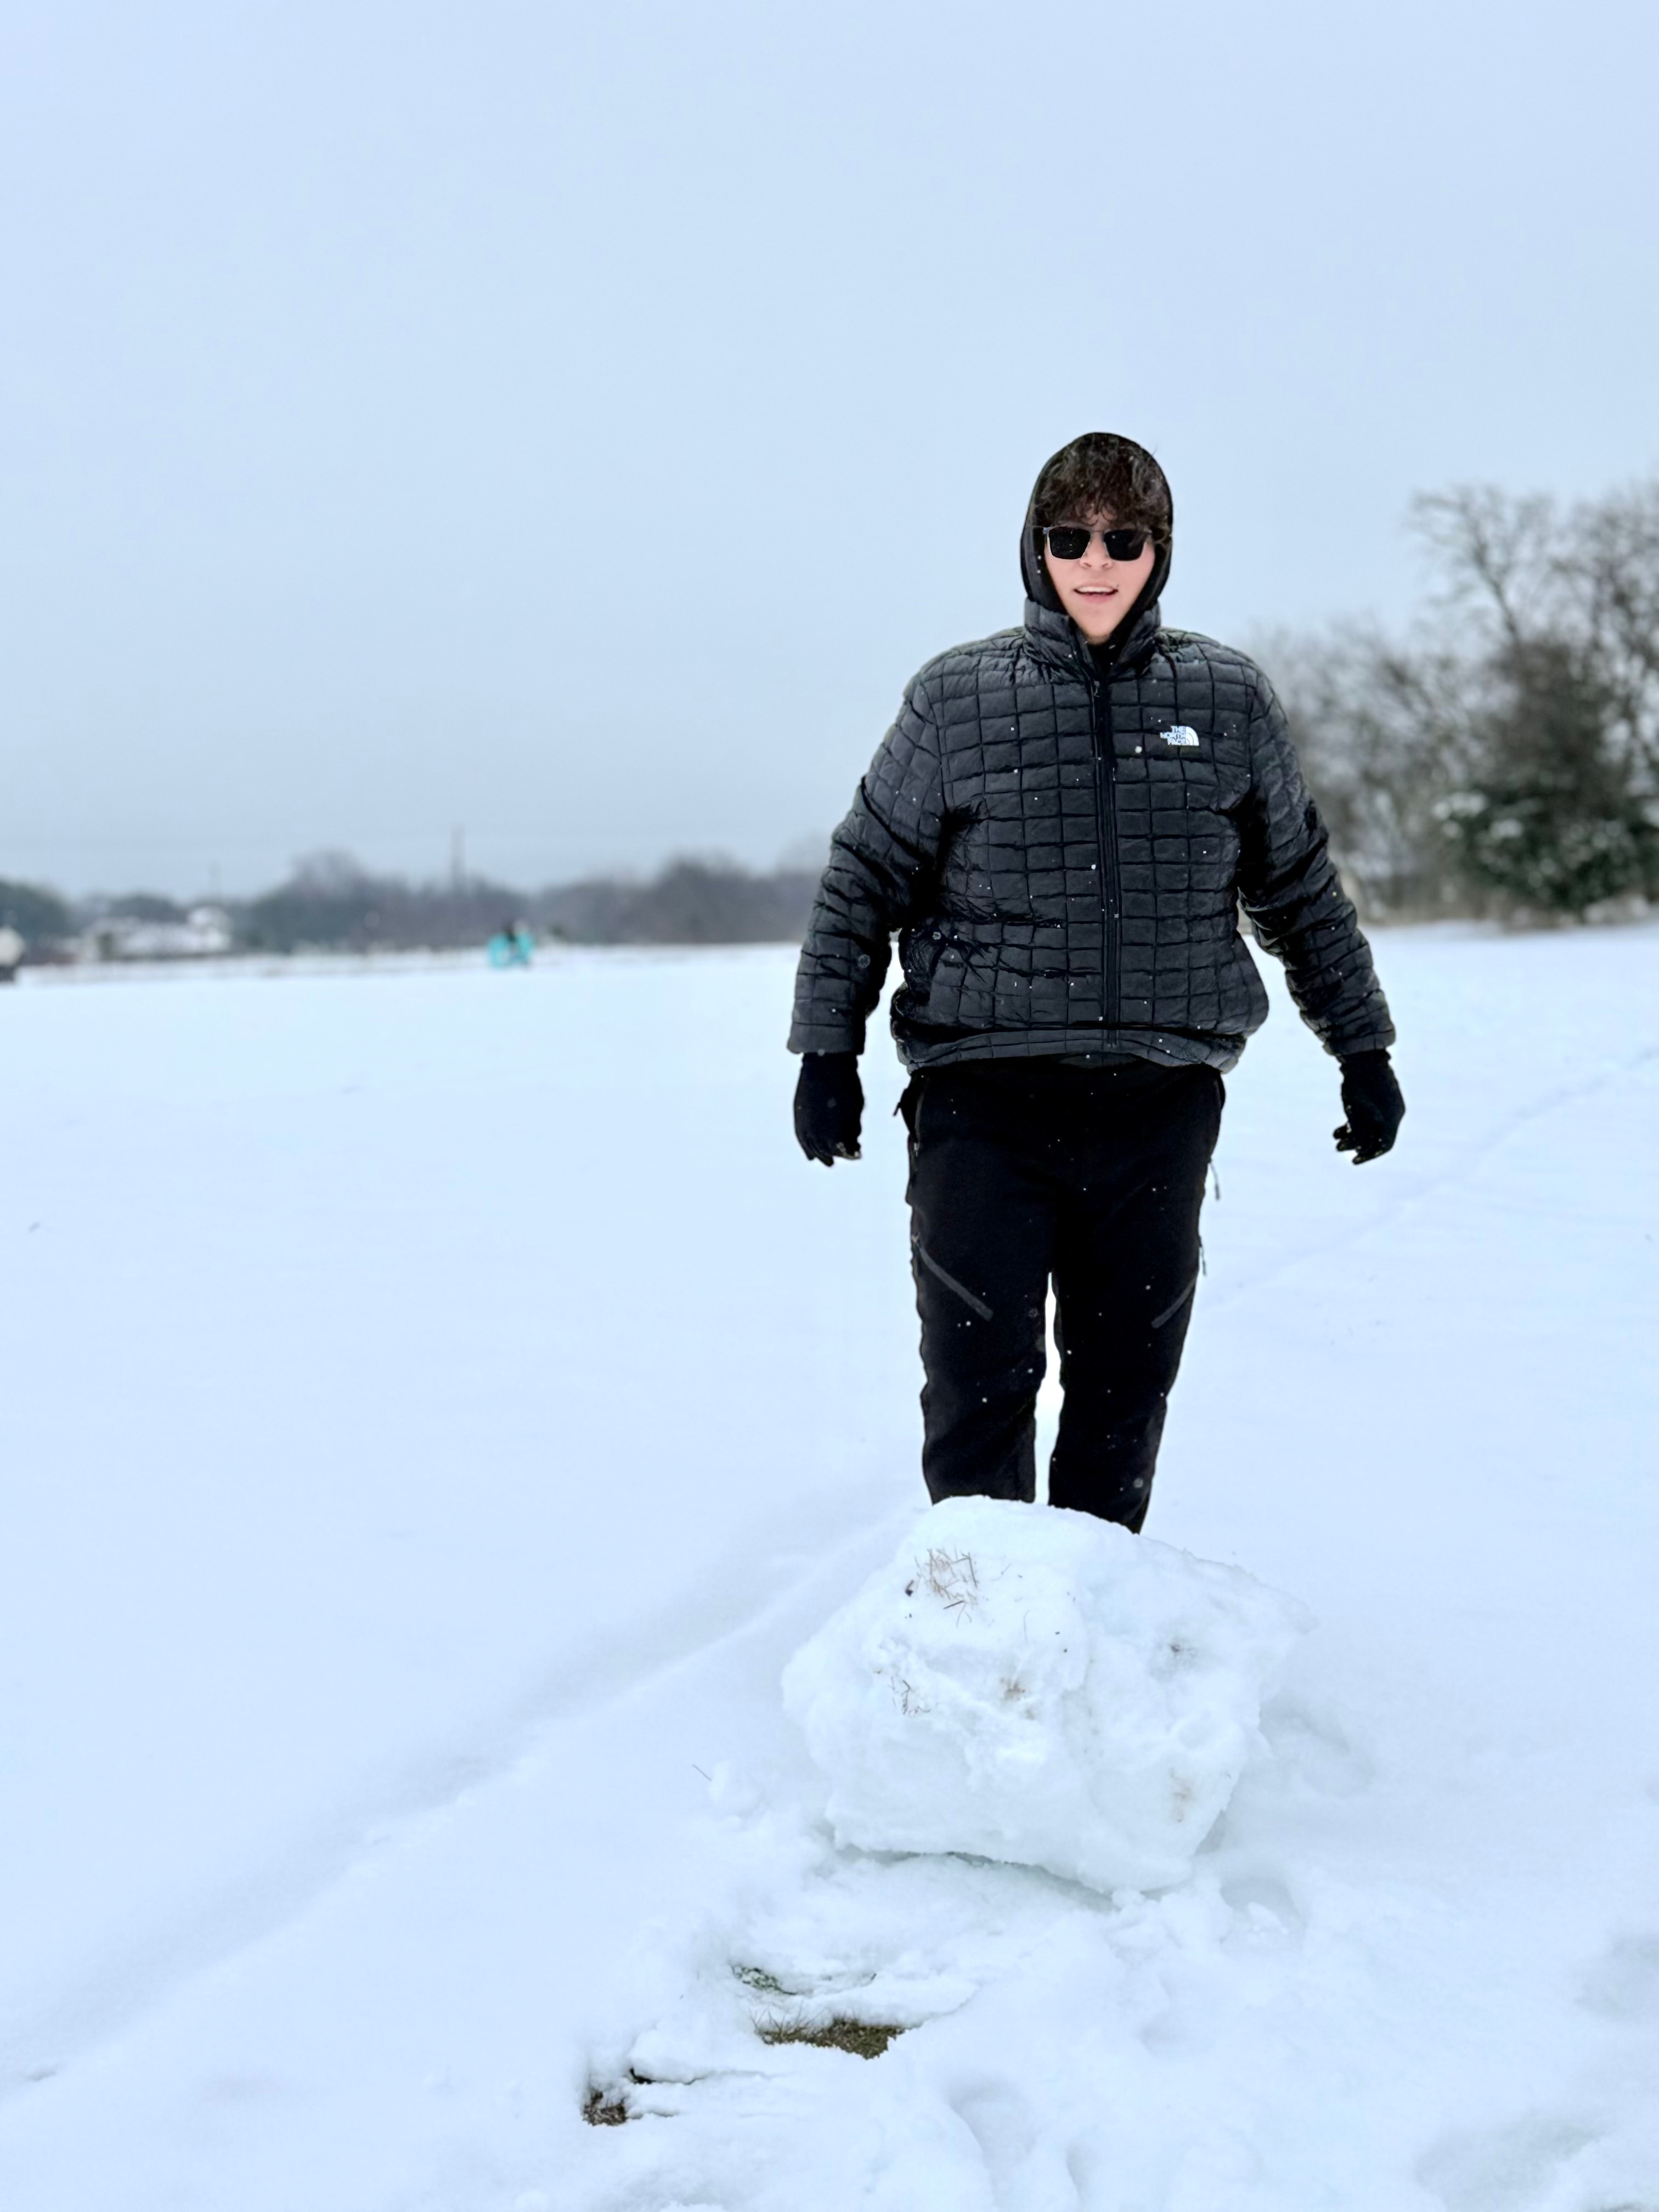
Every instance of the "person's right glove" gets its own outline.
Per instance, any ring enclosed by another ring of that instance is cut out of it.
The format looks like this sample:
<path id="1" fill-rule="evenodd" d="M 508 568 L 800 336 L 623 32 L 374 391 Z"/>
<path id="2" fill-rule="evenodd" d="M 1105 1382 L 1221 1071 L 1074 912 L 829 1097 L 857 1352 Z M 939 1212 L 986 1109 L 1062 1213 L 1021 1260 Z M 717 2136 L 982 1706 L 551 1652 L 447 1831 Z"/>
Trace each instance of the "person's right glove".
<path id="1" fill-rule="evenodd" d="M 1346 1119 L 1334 1133 L 1338 1151 L 1352 1153 L 1354 1164 L 1363 1164 L 1388 1152 L 1393 1146 L 1407 1108 L 1386 1048 L 1346 1055 L 1341 1059 L 1341 1102 Z"/>
<path id="2" fill-rule="evenodd" d="M 794 1099 L 794 1127 L 799 1142 L 808 1158 L 832 1166 L 836 1158 L 859 1159 L 863 1098 L 855 1053 L 809 1052 L 804 1054 Z"/>

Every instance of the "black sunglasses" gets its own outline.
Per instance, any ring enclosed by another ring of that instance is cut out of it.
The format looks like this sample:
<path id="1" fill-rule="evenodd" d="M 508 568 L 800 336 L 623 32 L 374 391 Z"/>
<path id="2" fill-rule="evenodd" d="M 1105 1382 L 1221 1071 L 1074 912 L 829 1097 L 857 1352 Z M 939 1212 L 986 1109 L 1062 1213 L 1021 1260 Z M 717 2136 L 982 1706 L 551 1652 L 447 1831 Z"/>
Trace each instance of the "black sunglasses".
<path id="1" fill-rule="evenodd" d="M 1039 526 L 1040 534 L 1046 539 L 1048 554 L 1053 558 L 1068 562 L 1079 559 L 1085 555 L 1093 537 L 1099 534 L 1109 560 L 1128 562 L 1139 557 L 1152 533 L 1141 528 L 1115 528 L 1098 530 L 1079 526 Z"/>

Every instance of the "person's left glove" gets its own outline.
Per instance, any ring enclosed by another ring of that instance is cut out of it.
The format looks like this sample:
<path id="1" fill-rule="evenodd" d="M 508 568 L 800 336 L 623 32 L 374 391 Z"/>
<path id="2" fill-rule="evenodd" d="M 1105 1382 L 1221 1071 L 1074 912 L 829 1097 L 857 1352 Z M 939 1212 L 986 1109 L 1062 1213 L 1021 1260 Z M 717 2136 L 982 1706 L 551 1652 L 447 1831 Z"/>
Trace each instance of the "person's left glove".
<path id="1" fill-rule="evenodd" d="M 804 1054 L 794 1099 L 794 1128 L 800 1146 L 808 1158 L 832 1166 L 836 1158 L 858 1159 L 864 1099 L 854 1052 L 810 1052 Z"/>
<path id="2" fill-rule="evenodd" d="M 1341 1102 L 1346 1119 L 1334 1133 L 1338 1151 L 1352 1153 L 1354 1164 L 1363 1164 L 1388 1152 L 1393 1146 L 1407 1108 L 1386 1049 L 1376 1049 L 1344 1056 L 1341 1060 Z"/>

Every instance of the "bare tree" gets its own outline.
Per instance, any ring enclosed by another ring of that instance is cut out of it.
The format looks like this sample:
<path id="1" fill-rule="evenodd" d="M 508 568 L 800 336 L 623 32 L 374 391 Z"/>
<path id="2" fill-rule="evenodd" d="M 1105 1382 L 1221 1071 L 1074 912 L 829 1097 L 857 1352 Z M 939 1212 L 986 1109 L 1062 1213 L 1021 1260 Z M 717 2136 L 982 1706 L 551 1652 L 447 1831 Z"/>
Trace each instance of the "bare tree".
<path id="1" fill-rule="evenodd" d="M 1659 605 L 1659 498 L 1650 492 L 1583 502 L 1564 512 L 1547 498 L 1512 498 L 1492 489 L 1467 488 L 1416 503 L 1417 523 L 1440 558 L 1448 607 L 1468 629 L 1460 666 L 1471 744 L 1464 774 L 1436 808 L 1462 877 L 1524 914 L 1581 915 L 1597 903 L 1659 890 L 1659 816 L 1653 808 L 1652 737 L 1659 693 L 1651 620 Z"/>
<path id="2" fill-rule="evenodd" d="M 1547 623 L 1562 541 L 1561 524 L 1553 501 L 1542 495 L 1513 497 L 1492 486 L 1462 486 L 1445 493 L 1418 495 L 1410 506 L 1411 525 L 1440 562 L 1442 583 L 1437 604 L 1443 612 L 1514 647 Z"/>
<path id="3" fill-rule="evenodd" d="M 1462 734 L 1461 692 L 1432 649 L 1407 650 L 1369 625 L 1345 624 L 1317 635 L 1279 634 L 1263 641 L 1259 653 L 1282 699 L 1308 779 L 1328 823 L 1346 881 L 1364 913 L 1376 919 L 1443 913 L 1456 903 L 1434 802 L 1455 782 L 1455 764 Z"/>
<path id="4" fill-rule="evenodd" d="M 1404 642 L 1352 625 L 1320 637 L 1273 641 L 1267 649 L 1346 872 L 1362 903 L 1381 915 L 1499 910 L 1522 917 L 1579 915 L 1602 902 L 1659 895 L 1659 482 L 1565 507 L 1552 500 L 1470 485 L 1417 499 L 1411 515 L 1438 569 L 1439 586 L 1416 634 Z"/>
<path id="5" fill-rule="evenodd" d="M 1576 512 L 1571 582 L 1586 635 L 1594 644 L 1633 760 L 1650 793 L 1659 786 L 1659 481 L 1586 503 Z"/>

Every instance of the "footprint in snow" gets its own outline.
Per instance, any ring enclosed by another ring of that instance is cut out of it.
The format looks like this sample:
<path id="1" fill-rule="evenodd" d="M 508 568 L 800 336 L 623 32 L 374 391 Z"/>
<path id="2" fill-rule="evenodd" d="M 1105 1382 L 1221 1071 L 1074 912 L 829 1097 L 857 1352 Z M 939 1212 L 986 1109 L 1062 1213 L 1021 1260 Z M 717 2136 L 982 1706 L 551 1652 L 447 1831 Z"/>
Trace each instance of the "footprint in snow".
<path id="1" fill-rule="evenodd" d="M 1263 1705 L 1259 1725 L 1280 1771 L 1317 1795 L 1335 1797 L 1356 1796 L 1370 1786 L 1375 1777 L 1374 1762 L 1334 1709 L 1301 1693 L 1285 1690 Z"/>
<path id="2" fill-rule="evenodd" d="M 1587 2008 L 1610 2021 L 1638 2025 L 1659 2018 L 1659 1935 L 1627 1936 L 1614 1941 L 1583 1979 L 1579 1999 Z"/>
<path id="3" fill-rule="evenodd" d="M 1522 2212 L 1546 2197 L 1560 2167 L 1598 2140 L 1594 2131 L 1571 2120 L 1534 2115 L 1501 2130 L 1445 2136 L 1418 2161 L 1418 2179 L 1442 2199 L 1449 2212 Z"/>

